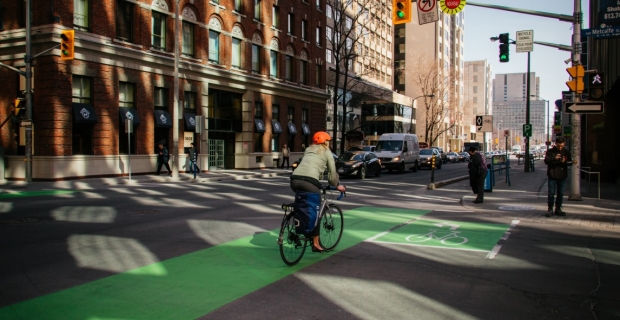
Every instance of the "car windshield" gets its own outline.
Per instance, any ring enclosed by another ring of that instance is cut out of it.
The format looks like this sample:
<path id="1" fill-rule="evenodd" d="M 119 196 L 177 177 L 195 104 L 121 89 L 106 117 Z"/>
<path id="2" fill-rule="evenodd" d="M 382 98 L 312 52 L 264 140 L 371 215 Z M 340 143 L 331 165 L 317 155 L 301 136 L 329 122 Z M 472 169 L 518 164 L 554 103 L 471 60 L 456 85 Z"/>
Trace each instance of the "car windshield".
<path id="1" fill-rule="evenodd" d="M 432 155 L 432 150 L 428 149 L 422 149 L 424 150 L 420 150 L 420 154 L 423 155 Z"/>
<path id="2" fill-rule="evenodd" d="M 367 147 L 363 147 L 363 150 L 366 151 L 372 151 L 372 147 L 368 146 Z"/>
<path id="3" fill-rule="evenodd" d="M 401 151 L 402 149 L 402 141 L 387 141 L 383 140 L 385 141 L 378 141 L 375 151 L 379 152 L 384 151 Z"/>
<path id="4" fill-rule="evenodd" d="M 340 159 L 345 161 L 349 161 L 353 160 L 362 161 L 364 158 L 364 153 L 357 153 L 345 152 L 341 157 Z"/>

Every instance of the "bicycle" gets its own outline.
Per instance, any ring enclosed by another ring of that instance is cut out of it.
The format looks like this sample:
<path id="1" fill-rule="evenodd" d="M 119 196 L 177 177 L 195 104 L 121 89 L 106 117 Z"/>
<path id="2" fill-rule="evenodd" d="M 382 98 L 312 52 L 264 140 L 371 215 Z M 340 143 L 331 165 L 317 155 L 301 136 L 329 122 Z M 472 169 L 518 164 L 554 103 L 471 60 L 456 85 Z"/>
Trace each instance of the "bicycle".
<path id="1" fill-rule="evenodd" d="M 278 243 L 281 257 L 285 264 L 292 266 L 298 263 L 301 259 L 305 252 L 306 248 L 310 245 L 312 238 L 303 234 L 297 233 L 295 219 L 293 212 L 294 203 L 289 204 L 283 204 L 282 207 L 284 214 L 278 239 Z M 330 251 L 334 249 L 340 241 L 343 230 L 343 214 L 341 208 L 337 205 L 332 203 L 332 199 L 328 199 L 327 194 L 327 190 L 331 190 L 331 186 L 323 186 L 321 189 L 321 203 L 319 209 L 319 221 L 316 227 L 320 227 L 320 234 L 319 238 L 321 247 L 326 251 Z M 337 199 L 338 201 L 347 194 L 341 192 Z"/>
<path id="2" fill-rule="evenodd" d="M 414 234 L 409 236 L 405 238 L 406 241 L 411 242 L 424 242 L 433 239 L 441 240 L 441 243 L 447 245 L 460 245 L 468 242 L 468 239 L 464 237 L 458 236 L 459 231 L 451 231 L 447 234 L 441 237 L 436 236 L 435 233 L 439 230 L 433 229 L 429 229 L 430 232 L 426 234 Z M 457 243 L 450 239 L 463 239 Z"/>

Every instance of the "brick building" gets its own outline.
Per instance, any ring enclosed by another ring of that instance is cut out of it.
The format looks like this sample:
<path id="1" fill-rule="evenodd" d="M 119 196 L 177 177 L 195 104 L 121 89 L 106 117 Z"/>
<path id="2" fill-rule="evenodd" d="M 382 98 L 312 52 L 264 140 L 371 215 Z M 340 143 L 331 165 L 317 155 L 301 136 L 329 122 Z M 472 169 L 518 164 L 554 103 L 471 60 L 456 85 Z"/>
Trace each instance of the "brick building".
<path id="1" fill-rule="evenodd" d="M 172 122 L 177 121 L 179 130 L 178 163 L 181 172 L 186 168 L 185 148 L 192 141 L 200 141 L 200 168 L 204 170 L 273 167 L 283 144 L 287 143 L 295 156 L 301 154 L 302 144 L 309 145 L 309 134 L 325 129 L 326 103 L 324 62 L 325 50 L 316 34 L 325 26 L 325 15 L 320 0 L 315 3 L 287 0 L 183 0 L 179 2 L 180 26 L 178 30 L 179 66 L 178 103 L 174 93 L 176 3 L 172 0 L 58 0 L 50 7 L 33 4 L 31 37 L 33 55 L 59 44 L 61 30 L 75 29 L 75 60 L 61 61 L 58 49 L 38 57 L 33 65 L 33 180 L 54 180 L 92 176 L 114 176 L 128 173 L 127 154 L 131 154 L 131 173 L 153 173 L 156 165 L 156 144 L 163 142 L 173 155 L 174 138 Z M 1 31 L 0 62 L 24 70 L 25 36 L 25 1 L 5 2 Z M 25 175 L 23 130 L 16 121 L 8 121 L 1 129 L 7 162 L 6 176 L 10 179 L 23 179 Z M 2 106 L 0 116 L 3 120 L 11 114 L 13 100 L 25 91 L 24 79 L 9 69 L 0 68 Z M 194 133 L 196 114 L 207 117 L 206 131 Z M 134 119 L 135 129 L 129 140 L 123 122 L 127 117 Z M 172 120 L 176 105 L 178 117 Z"/>

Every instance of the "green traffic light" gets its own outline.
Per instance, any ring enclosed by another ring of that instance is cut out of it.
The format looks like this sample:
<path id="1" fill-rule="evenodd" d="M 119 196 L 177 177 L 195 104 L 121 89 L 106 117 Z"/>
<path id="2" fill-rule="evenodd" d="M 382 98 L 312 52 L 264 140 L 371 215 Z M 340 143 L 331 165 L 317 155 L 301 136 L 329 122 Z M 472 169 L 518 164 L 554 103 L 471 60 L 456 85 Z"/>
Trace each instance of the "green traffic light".
<path id="1" fill-rule="evenodd" d="M 507 58 L 507 56 L 505 55 L 501 55 L 500 58 L 502 60 L 506 60 Z"/>
<path id="2" fill-rule="evenodd" d="M 401 19 L 405 17 L 405 15 L 403 11 L 397 11 L 397 14 L 398 18 L 402 18 Z"/>
<path id="3" fill-rule="evenodd" d="M 68 54 L 70 53 L 66 50 L 62 50 L 62 54 L 66 56 L 70 55 Z"/>

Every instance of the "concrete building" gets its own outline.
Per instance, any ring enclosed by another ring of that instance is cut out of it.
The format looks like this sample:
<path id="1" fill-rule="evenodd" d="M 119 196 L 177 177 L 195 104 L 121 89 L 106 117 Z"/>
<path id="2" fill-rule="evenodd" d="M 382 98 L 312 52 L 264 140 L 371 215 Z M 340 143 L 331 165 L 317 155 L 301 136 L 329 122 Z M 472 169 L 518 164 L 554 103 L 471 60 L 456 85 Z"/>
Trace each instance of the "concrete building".
<path id="1" fill-rule="evenodd" d="M 493 80 L 491 66 L 486 59 L 478 61 L 465 61 L 464 76 L 465 98 L 467 102 L 464 112 L 465 116 L 465 123 L 469 122 L 471 125 L 471 141 L 479 142 L 484 144 L 484 150 L 489 152 L 491 144 L 491 133 L 477 132 L 475 125 L 477 115 L 493 115 L 492 102 L 493 104 L 492 86 Z"/>
<path id="2" fill-rule="evenodd" d="M 517 144 L 524 146 L 523 133 L 523 126 L 526 122 L 527 86 L 527 73 L 515 73 L 511 74 L 496 74 L 493 83 L 493 112 L 494 120 L 493 149 L 506 149 L 503 131 L 507 129 L 511 131 L 508 147 Z M 547 120 L 547 115 L 545 111 L 546 105 L 546 101 L 535 98 L 540 96 L 540 79 L 536 77 L 535 72 L 530 72 L 530 95 L 532 96 L 530 102 L 530 123 L 533 127 L 532 136 L 530 142 L 530 146 L 542 144 L 546 141 L 546 137 L 545 124 Z"/>
<path id="3" fill-rule="evenodd" d="M 131 173 L 154 173 L 157 159 L 156 143 L 163 142 L 172 153 L 181 155 L 171 159 L 182 171 L 186 170 L 185 148 L 193 141 L 200 141 L 200 169 L 205 170 L 272 167 L 278 162 L 280 146 L 286 142 L 296 157 L 314 132 L 325 129 L 325 104 L 327 100 L 324 58 L 325 3 L 321 1 L 266 0 L 244 1 L 222 0 L 181 0 L 178 4 L 179 12 L 175 14 L 176 0 L 62 0 L 50 6 L 33 5 L 32 20 L 33 55 L 59 44 L 61 30 L 75 29 L 75 60 L 60 61 L 58 48 L 38 57 L 34 66 L 33 150 L 32 177 L 36 180 L 55 180 L 99 176 L 125 175 L 129 171 L 127 154 L 131 154 Z M 1 34 L 0 62 L 23 70 L 25 47 L 25 1 L 13 1 L 4 5 Z M 7 158 L 7 179 L 23 179 L 25 175 L 24 156 L 24 132 L 16 122 L 8 122 L 2 129 L 2 140 Z M 23 79 L 10 69 L 0 68 L 0 98 L 11 102 L 25 90 Z M 208 130 L 196 135 L 195 131 L 195 115 L 205 116 Z M 179 84 L 174 82 L 175 41 L 179 41 Z M 123 125 L 126 118 L 134 118 L 135 132 L 128 138 Z M 0 109 L 0 115 L 4 120 L 12 111 L 9 104 Z M 174 141 L 173 122 L 179 124 L 178 144 Z M 180 16 L 180 29 L 175 27 Z"/>
<path id="4" fill-rule="evenodd" d="M 444 120 L 443 127 L 439 129 L 440 135 L 433 145 L 442 147 L 446 150 L 461 150 L 463 143 L 470 138 L 470 128 L 471 122 L 464 119 L 464 71 L 463 44 L 465 26 L 464 11 L 454 15 L 440 13 L 440 21 L 421 25 L 419 24 L 416 6 L 412 5 L 412 19 L 411 23 L 396 25 L 394 35 L 395 68 L 401 72 L 395 72 L 395 90 L 415 99 L 423 94 L 422 89 L 417 86 L 413 80 L 416 72 L 414 64 L 422 57 L 435 64 L 443 71 L 447 81 L 451 82 L 451 87 L 446 97 L 435 97 L 441 99 L 447 98 L 450 102 L 444 104 L 449 108 Z M 415 131 L 421 141 L 425 141 L 429 138 L 425 136 L 425 111 L 418 107 L 415 112 L 416 116 Z M 449 75 L 453 75 L 454 79 L 447 79 Z M 416 104 L 423 103 L 421 98 Z"/>

